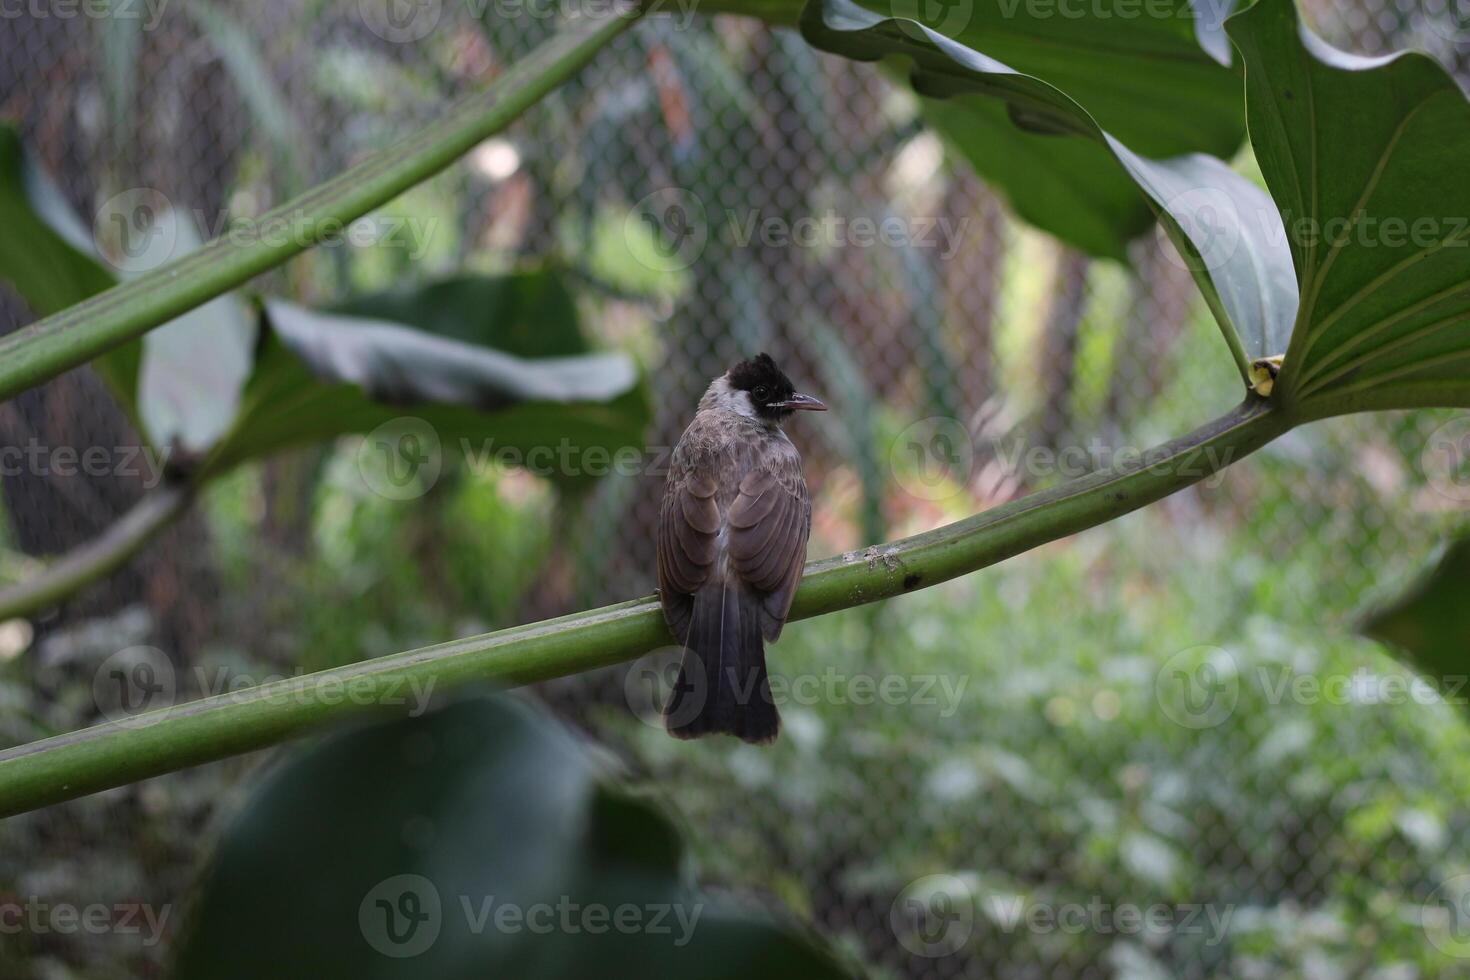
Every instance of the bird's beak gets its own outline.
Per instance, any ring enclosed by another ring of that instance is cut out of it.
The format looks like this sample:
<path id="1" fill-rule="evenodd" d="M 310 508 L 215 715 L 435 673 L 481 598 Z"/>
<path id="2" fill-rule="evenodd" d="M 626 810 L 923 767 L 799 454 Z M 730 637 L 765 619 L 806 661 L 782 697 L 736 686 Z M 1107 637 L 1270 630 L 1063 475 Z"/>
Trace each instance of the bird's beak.
<path id="1" fill-rule="evenodd" d="M 826 411 L 827 407 L 823 402 L 812 396 L 801 393 L 795 393 L 791 397 L 780 403 L 779 407 L 789 410 L 820 411 Z"/>

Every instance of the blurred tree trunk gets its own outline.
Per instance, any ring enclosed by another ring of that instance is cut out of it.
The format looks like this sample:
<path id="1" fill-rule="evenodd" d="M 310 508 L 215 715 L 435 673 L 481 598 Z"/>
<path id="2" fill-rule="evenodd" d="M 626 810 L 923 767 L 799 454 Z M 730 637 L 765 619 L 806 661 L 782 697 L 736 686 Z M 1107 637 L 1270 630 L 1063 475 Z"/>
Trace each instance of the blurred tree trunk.
<path id="1" fill-rule="evenodd" d="M 27 65 L 48 80 L 54 100 L 4 103 L 7 114 L 16 117 L 28 143 L 86 224 L 100 180 L 163 189 L 177 206 L 215 214 L 222 207 L 240 127 L 221 107 L 225 84 L 218 64 L 188 65 L 182 77 L 162 77 L 143 70 L 181 42 L 171 19 L 160 32 L 145 35 L 137 54 L 138 91 L 128 118 L 137 129 L 119 130 L 120 122 L 79 111 L 78 103 L 96 97 L 103 83 L 89 54 L 93 39 L 88 19 L 35 18 L 21 24 L 37 54 L 31 59 L 0 59 L 0 66 Z M 128 511 L 142 497 L 155 474 L 134 453 L 143 443 L 105 385 L 87 367 L 69 372 L 0 406 L 0 437 L 6 445 L 37 445 L 44 464 L 29 464 L 3 479 L 3 496 L 16 546 L 29 555 L 54 557 L 90 541 Z M 176 523 L 119 571 L 64 603 L 59 614 L 41 619 L 43 630 L 143 602 L 151 613 L 156 644 L 181 664 L 190 658 L 207 635 L 215 595 L 205 523 L 196 512 Z M 148 154 L 146 173 L 108 173 L 114 159 L 105 148 L 142 139 L 143 132 L 158 152 Z M 103 449 L 110 464 L 106 472 L 92 473 L 60 464 L 57 451 L 81 454 L 93 447 Z M 34 320 L 32 313 L 7 293 L 0 302 L 0 334 Z M 28 88 L 0 85 L 0 92 Z"/>
<path id="2" fill-rule="evenodd" d="M 316 488 L 328 455 L 328 449 L 323 446 L 313 446 L 304 449 L 288 452 L 266 461 L 262 467 L 262 493 L 264 500 L 262 531 L 264 540 L 278 551 L 295 556 L 310 555 L 312 548 L 312 523 Z"/>
<path id="3" fill-rule="evenodd" d="M 1177 257 L 1172 244 L 1156 235 L 1149 237 L 1135 247 L 1134 264 L 1137 271 L 1132 283 L 1128 317 L 1122 335 L 1117 339 L 1105 410 L 1108 421 L 1120 433 L 1159 395 L 1169 378 L 1171 355 L 1199 294 L 1192 277 Z"/>
<path id="4" fill-rule="evenodd" d="M 974 413 L 997 388 L 994 372 L 994 327 L 1006 257 L 1005 214 L 999 200 L 967 167 L 957 167 L 952 171 L 950 188 L 940 212 L 958 237 L 956 250 L 942 266 L 948 319 L 959 335 L 961 387 L 968 397 L 966 407 Z"/>
<path id="5" fill-rule="evenodd" d="M 1081 322 L 1088 298 L 1086 277 L 1091 262 L 1085 254 L 1069 249 L 1060 250 L 1053 277 L 1052 297 L 1041 340 L 1039 442 L 1052 448 L 1058 448 L 1072 431 L 1072 395 L 1076 377 L 1076 356 Z"/>
<path id="6" fill-rule="evenodd" d="M 27 555 L 52 559 L 91 541 L 131 509 L 158 477 L 139 450 L 142 444 L 103 383 L 87 368 L 67 373 L 0 406 L 0 443 L 28 451 L 19 470 L 8 470 L 0 482 L 15 545 Z M 155 643 L 178 663 L 186 663 L 207 635 L 213 592 L 205 523 L 195 511 L 167 529 L 123 568 L 63 603 L 58 613 L 39 617 L 40 632 L 84 618 L 106 615 L 141 601 L 151 612 Z M 108 462 L 106 472 L 93 472 L 74 463 L 93 447 L 102 449 Z M 26 322 L 30 315 L 11 316 L 19 304 L 0 304 L 0 315 L 7 323 Z"/>

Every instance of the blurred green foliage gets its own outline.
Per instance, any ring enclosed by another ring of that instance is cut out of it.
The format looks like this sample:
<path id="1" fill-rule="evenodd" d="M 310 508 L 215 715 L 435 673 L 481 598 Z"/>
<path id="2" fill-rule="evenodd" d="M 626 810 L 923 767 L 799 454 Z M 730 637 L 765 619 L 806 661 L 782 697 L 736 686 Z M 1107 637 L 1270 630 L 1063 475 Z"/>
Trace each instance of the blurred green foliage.
<path id="1" fill-rule="evenodd" d="M 818 924 L 881 969 L 905 969 L 889 920 L 894 900 L 914 878 L 952 873 L 975 895 L 980 916 L 966 948 L 980 977 L 1032 966 L 1058 977 L 1111 971 L 1131 977 L 1442 976 L 1456 968 L 1420 925 L 1442 879 L 1470 869 L 1467 733 L 1448 706 L 1380 702 L 1404 669 L 1346 628 L 1361 605 L 1407 581 L 1458 514 L 1419 473 L 1422 433 L 1447 414 L 1419 413 L 1321 423 L 1286 437 L 1212 486 L 941 589 L 791 628 L 770 659 L 785 677 L 899 677 L 939 703 L 858 704 L 852 696 L 785 705 L 786 735 L 769 753 L 718 742 L 679 744 L 636 719 L 619 673 L 547 685 L 539 694 L 627 752 L 640 777 L 685 819 L 705 882 L 758 890 Z M 463 269 L 502 274 L 529 257 L 565 259 L 578 270 L 578 306 L 604 342 L 638 354 L 689 351 L 709 336 L 741 347 L 766 341 L 778 321 L 806 323 L 814 312 L 786 294 L 782 273 L 835 284 L 851 269 L 815 253 L 771 264 L 718 238 L 690 269 L 653 274 L 626 206 L 648 188 L 587 179 L 645 151 L 673 163 L 646 177 L 691 187 L 713 206 L 750 162 L 725 163 L 730 145 L 780 141 L 752 79 L 749 51 L 821 75 L 809 52 L 784 34 L 753 42 L 700 22 L 686 32 L 655 24 L 636 39 L 640 56 L 669 55 L 685 72 L 690 113 L 730 131 L 668 128 L 657 95 L 634 84 L 606 86 L 586 119 L 565 112 L 601 83 L 581 80 L 536 110 L 537 139 L 491 145 L 542 198 L 573 197 L 544 238 L 517 239 L 482 197 L 505 186 L 482 161 L 423 185 L 377 212 L 384 222 L 419 221 L 413 252 L 386 243 L 316 252 L 265 278 L 277 292 L 308 297 L 370 291 Z M 409 503 L 376 496 L 364 484 L 355 436 L 312 458 L 300 483 L 306 542 L 272 540 L 270 474 L 255 462 L 225 476 L 202 502 L 218 589 L 213 636 L 181 672 L 180 700 L 241 680 L 330 666 L 513 623 L 572 574 L 556 544 L 578 537 L 595 553 L 637 489 L 615 484 L 583 523 L 549 483 L 449 453 L 439 479 Z M 169 936 L 188 912 L 178 903 L 248 761 L 240 759 L 0 823 L 0 881 L 6 894 L 145 901 L 174 907 Z M 1195 316 L 1171 349 L 1137 354 L 1123 328 L 1135 302 L 1123 270 L 1094 265 L 1078 339 L 1078 380 L 1069 397 L 1077 431 L 1143 447 L 1183 431 L 1237 399 L 1240 390 L 1207 317 Z M 995 502 L 956 485 L 949 498 L 920 505 L 900 491 L 892 441 L 942 400 L 937 393 L 867 392 L 838 364 L 848 401 L 846 448 L 817 469 L 829 487 L 814 556 L 868 543 L 881 525 L 912 531 Z M 334 46 L 315 54 L 310 81 L 334 108 L 367 110 L 312 152 L 328 172 L 393 135 L 474 75 L 460 63 L 490 57 L 463 38 L 427 41 L 428 67 L 391 62 L 378 51 Z M 0 732 L 13 745 L 96 721 L 95 667 L 124 643 L 148 643 L 149 625 L 130 610 L 53 633 L 44 659 L 0 667 Z M 986 339 L 1007 412 L 1025 415 L 1046 398 L 1035 365 L 1058 254 L 1040 234 L 1004 225 L 995 334 Z M 998 912 L 1018 895 L 1027 903 L 1207 904 L 1229 917 L 1228 931 L 1131 935 L 1010 930 Z M 914 100 L 893 96 L 897 106 L 859 170 L 821 127 L 826 104 L 800 106 L 840 187 L 798 188 L 797 216 L 829 197 L 844 211 L 886 213 L 902 172 L 882 162 L 929 137 L 913 132 Z M 162 950 L 117 934 L 0 941 L 0 976 L 123 977 L 157 971 Z M 1196 678 L 1207 663 L 1236 694 L 1227 716 L 1203 728 L 1180 723 L 1174 669 Z M 242 218 L 260 214 L 276 196 L 273 147 L 242 148 L 229 207 Z M 873 251 L 856 266 L 893 300 L 892 319 L 924 327 L 923 285 L 901 277 L 902 259 Z M 1145 360 L 1163 381 L 1139 415 L 1111 413 L 1112 385 Z M 956 362 L 972 349 L 966 323 L 942 323 L 937 348 Z M 0 579 L 24 578 L 31 563 L 11 549 L 0 551 Z M 1001 417 L 990 467 L 1024 438 Z M 1056 483 L 1057 474 L 1010 474 L 1014 489 Z M 701 385 L 692 373 L 661 384 Z"/>
<path id="2" fill-rule="evenodd" d="M 1309 598 L 1297 588 L 1312 557 L 1254 555 L 1248 534 L 1217 542 L 1152 510 L 982 574 L 891 603 L 875 618 L 860 610 L 792 627 L 771 656 L 773 684 L 790 683 L 782 741 L 769 753 L 717 742 L 682 745 L 612 709 L 600 721 L 633 744 L 654 785 L 704 831 L 694 839 L 708 877 L 767 892 L 796 908 L 826 910 L 826 925 L 892 968 L 903 964 L 903 950 L 871 939 L 885 934 L 891 904 L 908 882 L 933 873 L 955 874 L 970 887 L 980 915 L 966 951 L 976 976 L 1023 976 L 1021 964 L 1050 965 L 1054 976 L 1086 976 L 1089 964 L 1110 963 L 1128 977 L 1448 976 L 1457 961 L 1424 940 L 1423 905 L 1439 882 L 1470 867 L 1470 737 L 1451 707 L 1374 644 L 1290 616 L 1260 599 L 1287 595 L 1320 610 L 1325 625 L 1351 611 L 1351 599 L 1325 583 Z M 1218 936 L 1201 920 L 1155 934 L 1030 932 L 1001 913 L 1014 898 L 1030 904 L 1206 906 L 1229 926 Z M 1222 693 L 1212 712 L 1194 713 L 1180 701 L 1174 669 L 1194 671 L 1200 646 L 1215 647 Z M 863 690 L 863 677 L 891 683 L 889 699 Z M 839 696 L 799 697 L 800 679 Z"/>

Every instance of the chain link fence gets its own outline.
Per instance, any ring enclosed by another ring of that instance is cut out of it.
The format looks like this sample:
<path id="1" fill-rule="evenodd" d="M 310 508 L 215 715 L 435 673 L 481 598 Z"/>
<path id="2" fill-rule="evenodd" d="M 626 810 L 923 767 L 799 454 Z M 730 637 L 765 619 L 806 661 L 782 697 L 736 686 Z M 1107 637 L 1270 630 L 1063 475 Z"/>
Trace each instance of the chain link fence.
<path id="1" fill-rule="evenodd" d="M 534 695 L 615 748 L 630 772 L 683 816 L 703 879 L 810 923 L 877 975 L 914 977 L 1420 977 L 1470 975 L 1461 909 L 1470 887 L 1469 743 L 1451 709 L 1351 631 L 1362 609 L 1411 577 L 1469 501 L 1454 414 L 1423 412 L 1320 422 L 1161 505 L 964 580 L 884 605 L 794 626 L 770 655 L 786 728 L 775 750 L 669 740 L 655 719 L 671 656 L 541 686 Z M 603 345 L 633 351 L 652 382 L 651 450 L 673 445 L 708 380 L 741 356 L 767 349 L 835 411 L 792 425 L 815 495 L 813 555 L 861 549 L 1022 495 L 1186 431 L 1234 402 L 1239 382 L 1187 272 L 1160 237 L 1136 242 L 1129 267 L 1089 259 L 1028 228 L 919 122 L 913 96 L 878 68 L 813 53 L 794 32 L 678 8 L 636 27 L 508 131 L 342 236 L 253 284 L 307 303 L 454 274 L 552 262 L 574 282 L 587 327 Z M 119 708 L 107 665 L 168 680 L 168 699 L 193 698 L 229 682 L 330 665 L 650 592 L 660 472 L 609 477 L 584 494 L 560 496 L 526 473 L 448 450 L 440 482 L 409 503 L 365 492 L 351 439 L 239 471 L 122 571 L 39 620 L 0 623 L 5 736 L 12 744 L 81 726 Z M 0 108 L 85 222 L 118 212 L 109 202 L 143 188 L 192 216 L 204 239 L 266 211 L 426 120 L 521 57 L 554 28 L 557 4 L 158 1 L 99 17 L 56 3 L 0 11 Z M 44 913 L 0 940 L 6 977 L 160 976 L 195 866 L 256 758 L 213 765 L 3 822 L 0 896 L 23 908 L 105 905 L 109 929 L 64 929 Z M 12 580 L 97 535 L 139 499 L 157 466 L 120 464 L 139 439 L 98 378 L 84 368 L 0 406 L 0 444 L 28 449 L 27 465 L 5 469 L 2 571 Z M 1455 3 L 1312 3 L 1307 16 L 1332 43 L 1368 54 L 1419 46 L 1470 79 L 1470 34 Z M 116 463 L 96 475 L 65 468 L 61 450 L 102 446 Z M 0 332 L 34 318 L 0 287 Z"/>

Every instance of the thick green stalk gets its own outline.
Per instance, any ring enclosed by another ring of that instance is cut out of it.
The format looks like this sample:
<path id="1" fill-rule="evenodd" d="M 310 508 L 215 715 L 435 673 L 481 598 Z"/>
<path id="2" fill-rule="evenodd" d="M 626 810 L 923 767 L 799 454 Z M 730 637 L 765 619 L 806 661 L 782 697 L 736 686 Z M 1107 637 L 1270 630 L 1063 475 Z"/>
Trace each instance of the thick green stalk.
<path id="1" fill-rule="evenodd" d="M 186 256 L 0 338 L 0 401 L 123 344 L 280 264 L 448 166 L 482 140 L 508 127 L 523 111 L 580 69 L 592 56 L 635 21 L 638 12 L 621 10 L 576 18 L 481 92 L 467 98 L 441 119 L 330 180 L 285 203 L 259 219 L 258 227 L 290 231 L 256 236 L 227 235 Z"/>
<path id="2" fill-rule="evenodd" d="M 670 642 L 655 599 L 650 597 L 526 626 L 463 639 L 209 698 L 0 752 L 0 815 L 14 814 L 190 766 L 277 744 L 368 710 L 403 710 L 413 691 L 441 693 L 468 683 L 524 684 L 611 665 Z M 925 534 L 809 564 L 795 601 L 792 618 L 806 618 L 924 588 L 995 563 L 1045 543 L 1116 518 L 1199 481 L 1257 449 L 1291 427 L 1284 413 L 1253 396 L 1234 411 L 1182 438 L 1094 473 Z"/>

